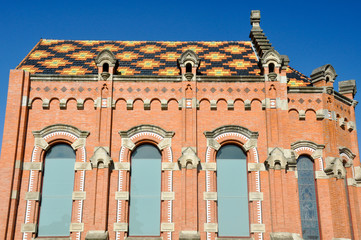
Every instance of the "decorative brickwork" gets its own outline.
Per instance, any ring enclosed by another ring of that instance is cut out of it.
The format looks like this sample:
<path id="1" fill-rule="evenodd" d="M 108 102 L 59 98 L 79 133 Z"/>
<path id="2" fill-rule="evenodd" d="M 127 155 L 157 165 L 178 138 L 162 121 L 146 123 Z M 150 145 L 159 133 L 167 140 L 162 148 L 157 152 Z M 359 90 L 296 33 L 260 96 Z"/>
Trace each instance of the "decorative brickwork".
<path id="1" fill-rule="evenodd" d="M 355 106 L 356 82 L 352 80 L 341 82 L 337 92 L 334 83 L 337 73 L 330 64 L 315 68 L 310 78 L 289 66 L 290 58 L 273 48 L 260 26 L 260 11 L 252 11 L 250 41 L 199 42 L 97 41 L 41 40 L 15 70 L 10 71 L 9 87 L 1 157 L 0 214 L 0 239 L 29 240 L 34 239 L 107 239 L 114 240 L 137 239 L 161 239 L 166 240 L 189 239 L 205 240 L 240 239 L 266 240 L 277 239 L 302 239 L 302 225 L 298 184 L 307 181 L 315 184 L 320 239 L 361 239 L 361 203 L 361 170 L 355 123 Z M 38 238 L 39 212 L 43 203 L 42 194 L 45 154 L 57 143 L 69 144 L 76 153 L 74 185 L 72 195 L 72 213 L 68 236 L 46 236 Z M 152 144 L 161 154 L 160 187 L 160 209 L 159 236 L 131 236 L 129 229 L 129 203 L 132 198 L 131 189 L 132 154 L 141 144 Z M 217 154 L 227 144 L 235 145 L 244 152 L 247 164 L 244 174 L 247 179 L 246 194 L 249 216 L 249 236 L 222 237 L 218 232 L 220 221 L 217 202 L 222 197 L 217 186 Z M 308 179 L 297 167 L 297 159 L 306 155 L 310 164 Z"/>

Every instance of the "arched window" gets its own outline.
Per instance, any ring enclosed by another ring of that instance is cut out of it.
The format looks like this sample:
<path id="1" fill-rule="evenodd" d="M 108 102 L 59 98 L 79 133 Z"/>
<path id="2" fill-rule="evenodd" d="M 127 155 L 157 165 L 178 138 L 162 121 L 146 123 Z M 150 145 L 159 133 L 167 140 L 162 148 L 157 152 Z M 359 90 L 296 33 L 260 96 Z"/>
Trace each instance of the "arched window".
<path id="1" fill-rule="evenodd" d="M 270 63 L 269 66 L 269 73 L 273 73 L 275 70 L 275 65 L 272 63 Z"/>
<path id="2" fill-rule="evenodd" d="M 41 203 L 39 220 L 38 237 L 47 236 L 69 236 L 70 234 L 69 228 L 71 223 L 72 203 L 72 196 L 74 184 L 74 176 L 75 154 L 74 150 L 68 144 L 57 144 L 50 148 L 46 153 L 45 160 Z"/>
<path id="3" fill-rule="evenodd" d="M 247 184 L 247 163 L 246 156 L 242 149 L 235 145 L 224 145 L 217 153 L 217 186 L 218 202 L 217 200 L 218 208 L 218 235 L 221 237 L 241 237 L 250 236 L 249 225 L 248 193 Z"/>
<path id="4" fill-rule="evenodd" d="M 158 149 L 154 146 L 150 144 L 142 144 L 133 151 L 131 158 L 131 171 L 130 190 L 129 223 L 129 236 L 160 236 L 160 223 L 161 191 L 161 155 Z"/>
<path id="5" fill-rule="evenodd" d="M 299 197 L 301 218 L 302 232 L 303 239 L 320 239 L 319 232 L 318 215 L 316 195 L 315 181 L 314 172 L 314 164 L 312 160 L 308 157 L 303 155 L 298 158 L 297 162 L 298 182 Z"/>
<path id="6" fill-rule="evenodd" d="M 186 66 L 186 73 L 192 73 L 192 67 L 191 63 L 187 63 Z"/>
<path id="7" fill-rule="evenodd" d="M 103 72 L 109 72 L 109 64 L 108 63 L 104 63 L 103 66 Z"/>

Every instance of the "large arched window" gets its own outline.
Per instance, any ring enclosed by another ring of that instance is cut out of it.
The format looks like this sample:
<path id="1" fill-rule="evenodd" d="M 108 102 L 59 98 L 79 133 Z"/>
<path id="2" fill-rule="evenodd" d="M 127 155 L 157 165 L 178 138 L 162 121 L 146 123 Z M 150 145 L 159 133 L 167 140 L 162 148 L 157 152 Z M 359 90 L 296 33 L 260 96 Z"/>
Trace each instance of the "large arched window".
<path id="1" fill-rule="evenodd" d="M 224 145 L 217 153 L 217 182 L 218 204 L 218 235 L 221 237 L 241 237 L 250 236 L 249 225 L 248 193 L 247 184 L 247 163 L 246 156 L 242 149 L 235 145 Z"/>
<path id="2" fill-rule="evenodd" d="M 41 203 L 39 220 L 38 237 L 47 236 L 70 236 L 70 229 L 72 206 L 72 196 L 74 184 L 74 176 L 75 154 L 74 150 L 68 144 L 57 144 L 50 148 L 46 153 L 44 167 L 44 171 Z"/>
<path id="3" fill-rule="evenodd" d="M 308 157 L 303 155 L 298 158 L 297 162 L 298 182 L 299 197 L 301 218 L 302 232 L 303 239 L 320 239 L 319 233 L 318 214 L 317 205 L 315 184 L 314 169 L 314 164 L 312 160 Z"/>
<path id="4" fill-rule="evenodd" d="M 129 236 L 160 236 L 160 220 L 161 212 L 160 214 L 161 200 L 161 155 L 158 149 L 154 146 L 150 144 L 142 144 L 133 151 L 131 158 L 131 166 L 130 195 L 129 218 Z"/>

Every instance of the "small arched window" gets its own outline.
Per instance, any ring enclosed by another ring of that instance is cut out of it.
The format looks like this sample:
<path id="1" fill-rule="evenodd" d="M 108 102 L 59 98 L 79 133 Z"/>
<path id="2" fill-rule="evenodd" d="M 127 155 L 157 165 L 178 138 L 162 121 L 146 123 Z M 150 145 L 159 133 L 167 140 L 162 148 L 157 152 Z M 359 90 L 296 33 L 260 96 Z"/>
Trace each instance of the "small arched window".
<path id="1" fill-rule="evenodd" d="M 297 161 L 298 183 L 299 197 L 302 231 L 302 235 L 304 239 L 320 239 L 319 233 L 318 212 L 316 193 L 315 181 L 314 172 L 314 164 L 312 160 L 307 156 L 301 155 Z"/>
<path id="2" fill-rule="evenodd" d="M 129 215 L 129 236 L 160 236 L 160 218 L 161 196 L 161 154 L 157 148 L 150 144 L 143 144 L 136 148 L 131 155 L 131 169 L 130 176 L 131 174 L 130 192 Z"/>
<path id="3" fill-rule="evenodd" d="M 186 73 L 192 73 L 192 67 L 191 63 L 187 63 L 186 66 Z"/>
<path id="4" fill-rule="evenodd" d="M 269 66 L 269 73 L 273 73 L 275 70 L 275 65 L 272 63 L 270 63 Z"/>
<path id="5" fill-rule="evenodd" d="M 46 153 L 44 167 L 44 171 L 40 212 L 38 234 L 39 237 L 68 236 L 70 235 L 69 227 L 71 222 L 72 204 L 72 196 L 74 184 L 74 176 L 75 154 L 74 150 L 68 144 L 57 144 L 50 148 Z"/>
<path id="6" fill-rule="evenodd" d="M 250 236 L 249 225 L 249 219 L 247 179 L 247 163 L 246 156 L 242 149 L 235 145 L 224 145 L 217 153 L 217 186 L 218 202 L 217 200 L 218 208 L 218 236 L 223 237 L 243 237 Z"/>
<path id="7" fill-rule="evenodd" d="M 103 72 L 109 72 L 109 64 L 108 63 L 104 63 L 103 66 Z"/>

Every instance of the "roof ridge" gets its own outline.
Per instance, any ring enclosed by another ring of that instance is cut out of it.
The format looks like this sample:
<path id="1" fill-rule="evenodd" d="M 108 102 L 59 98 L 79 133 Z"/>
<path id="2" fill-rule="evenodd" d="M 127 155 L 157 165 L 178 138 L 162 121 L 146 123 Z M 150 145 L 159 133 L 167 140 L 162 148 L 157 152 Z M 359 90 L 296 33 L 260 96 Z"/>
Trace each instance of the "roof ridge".
<path id="1" fill-rule="evenodd" d="M 253 42 L 249 40 L 237 40 L 211 41 L 213 40 L 207 41 L 199 41 L 195 40 L 185 41 L 181 41 L 163 40 L 83 40 L 65 39 L 43 39 L 41 40 L 48 41 L 61 41 L 82 42 L 88 41 L 101 42 L 177 42 L 184 43 L 199 42 L 203 43 L 214 42 L 231 42 L 238 43 L 249 42 Z"/>

